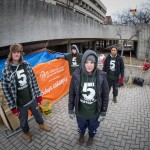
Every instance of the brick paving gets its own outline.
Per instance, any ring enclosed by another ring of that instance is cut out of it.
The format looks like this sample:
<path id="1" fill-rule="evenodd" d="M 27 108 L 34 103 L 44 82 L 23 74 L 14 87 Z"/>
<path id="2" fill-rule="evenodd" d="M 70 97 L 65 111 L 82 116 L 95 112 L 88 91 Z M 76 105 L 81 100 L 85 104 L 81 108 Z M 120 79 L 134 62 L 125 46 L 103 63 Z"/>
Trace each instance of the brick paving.
<path id="1" fill-rule="evenodd" d="M 150 150 L 150 86 L 146 85 L 142 87 L 136 86 L 124 86 L 119 89 L 118 103 L 114 104 L 112 101 L 112 93 L 110 93 L 109 109 L 106 118 L 101 124 L 97 134 L 94 140 L 93 146 L 89 147 L 86 146 L 86 142 L 88 137 L 87 131 L 86 134 L 84 145 L 80 146 L 77 141 L 78 137 L 76 119 L 71 120 L 68 116 L 67 110 L 68 110 L 67 102 L 68 100 L 68 95 L 65 96 L 53 105 L 52 111 L 52 115 L 48 117 L 43 116 L 46 123 L 52 127 L 52 132 L 46 132 L 39 129 L 33 117 L 29 122 L 30 130 L 32 138 L 32 142 L 29 144 L 27 144 L 23 137 L 23 133 L 20 132 L 10 138 L 6 138 L 3 133 L 3 131 L 6 127 L 1 124 L 0 127 L 0 149 L 3 150 L 35 150 L 86 150 L 90 149 L 95 150 Z"/>

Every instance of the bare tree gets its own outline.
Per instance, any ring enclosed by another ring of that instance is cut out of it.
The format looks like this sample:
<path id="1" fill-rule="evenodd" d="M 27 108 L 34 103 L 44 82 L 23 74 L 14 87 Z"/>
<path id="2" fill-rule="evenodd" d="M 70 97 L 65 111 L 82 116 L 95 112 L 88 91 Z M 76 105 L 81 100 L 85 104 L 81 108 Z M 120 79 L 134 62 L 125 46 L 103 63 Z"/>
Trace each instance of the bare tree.
<path id="1" fill-rule="evenodd" d="M 125 10 L 119 14 L 116 15 L 116 19 L 113 22 L 113 24 L 126 25 L 132 25 L 137 26 L 139 24 L 150 24 L 150 9 L 148 8 L 141 8 L 143 9 L 136 10 L 132 12 L 131 10 Z"/>
<path id="2" fill-rule="evenodd" d="M 141 32 L 143 28 L 143 25 L 141 24 L 150 24 L 150 9 L 148 8 L 143 8 L 139 10 L 136 10 L 135 8 L 134 12 L 130 11 L 131 10 L 126 10 L 122 12 L 121 13 L 116 15 L 116 19 L 117 18 L 113 23 L 113 24 L 118 25 L 130 25 L 135 27 L 135 34 L 131 36 L 127 41 L 123 40 L 122 45 L 118 48 L 121 48 L 122 49 L 121 56 L 123 56 L 124 48 L 125 45 L 131 40 L 132 40 L 133 37 L 139 37 L 139 35 Z M 117 25 L 116 27 L 116 31 L 118 36 L 119 36 L 120 40 L 122 39 L 122 34 L 121 27 L 120 29 Z"/>

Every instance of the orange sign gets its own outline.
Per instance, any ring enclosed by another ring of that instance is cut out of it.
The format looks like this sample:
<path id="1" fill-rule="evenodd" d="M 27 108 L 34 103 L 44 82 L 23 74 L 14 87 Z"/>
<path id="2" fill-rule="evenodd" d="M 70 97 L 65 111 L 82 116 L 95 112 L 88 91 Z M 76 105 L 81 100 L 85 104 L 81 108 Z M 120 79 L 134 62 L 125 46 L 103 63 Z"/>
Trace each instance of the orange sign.
<path id="1" fill-rule="evenodd" d="M 56 59 L 42 64 L 36 65 L 38 66 L 33 67 L 34 72 L 36 76 L 36 78 L 38 82 L 39 87 L 41 91 L 43 99 L 47 99 L 50 100 L 51 104 L 52 104 L 62 97 L 63 96 L 68 93 L 69 89 L 70 83 L 71 78 L 69 70 L 68 63 L 66 60 L 62 59 Z"/>

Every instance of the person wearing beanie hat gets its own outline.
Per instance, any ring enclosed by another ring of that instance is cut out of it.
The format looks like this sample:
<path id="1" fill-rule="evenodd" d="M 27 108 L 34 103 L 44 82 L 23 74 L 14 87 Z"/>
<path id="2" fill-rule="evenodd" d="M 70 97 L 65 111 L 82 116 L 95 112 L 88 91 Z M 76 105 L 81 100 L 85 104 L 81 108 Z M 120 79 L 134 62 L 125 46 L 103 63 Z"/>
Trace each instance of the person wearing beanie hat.
<path id="1" fill-rule="evenodd" d="M 101 116 L 106 116 L 107 108 L 108 108 L 109 94 L 109 89 L 105 73 L 97 68 L 98 58 L 95 52 L 91 50 L 86 50 L 82 58 L 81 67 L 77 69 L 73 72 L 71 81 L 70 86 L 69 95 L 68 108 L 68 112 L 71 119 L 75 116 L 77 121 L 79 134 L 80 134 L 79 139 L 78 141 L 80 145 L 83 144 L 84 140 L 84 135 L 86 131 L 87 127 L 88 129 L 89 137 L 87 142 L 87 146 L 91 146 L 93 143 L 93 139 L 96 133 L 96 131 L 99 126 L 100 122 L 99 123 L 100 117 Z"/>
<path id="2" fill-rule="evenodd" d="M 96 57 L 93 55 L 89 55 L 86 59 L 86 61 L 89 60 L 93 62 L 94 63 L 96 63 Z"/>
<path id="3" fill-rule="evenodd" d="M 47 125 L 45 124 L 38 108 L 38 103 L 40 106 L 42 99 L 42 98 L 35 75 L 29 63 L 23 60 L 23 48 L 21 44 L 16 43 L 10 46 L 10 52 L 7 59 L 7 63 L 2 73 L 2 78 L 1 83 L 5 98 L 9 107 L 14 115 L 19 117 L 20 123 L 20 127 L 21 127 L 24 134 L 25 140 L 30 144 L 31 140 L 28 123 L 28 109 L 30 109 L 35 118 L 36 122 L 39 124 L 39 128 L 44 130 L 47 131 L 51 131 L 51 128 Z"/>
<path id="4" fill-rule="evenodd" d="M 113 88 L 113 102 L 116 103 L 117 103 L 118 89 L 119 82 L 123 84 L 124 76 L 124 63 L 122 58 L 117 52 L 117 47 L 112 47 L 111 49 L 111 53 L 107 55 L 106 59 L 105 59 L 103 67 L 103 71 L 106 72 L 107 76 L 108 86 L 109 84 L 109 89 L 110 91 L 112 86 Z"/>
<path id="5" fill-rule="evenodd" d="M 69 68 L 70 74 L 71 76 L 72 74 L 76 69 L 80 67 L 81 62 L 83 54 L 82 56 L 81 52 L 80 54 L 78 48 L 75 44 L 71 46 L 71 53 L 70 53 L 66 55 L 65 56 L 65 60 L 67 60 L 69 64 Z"/>

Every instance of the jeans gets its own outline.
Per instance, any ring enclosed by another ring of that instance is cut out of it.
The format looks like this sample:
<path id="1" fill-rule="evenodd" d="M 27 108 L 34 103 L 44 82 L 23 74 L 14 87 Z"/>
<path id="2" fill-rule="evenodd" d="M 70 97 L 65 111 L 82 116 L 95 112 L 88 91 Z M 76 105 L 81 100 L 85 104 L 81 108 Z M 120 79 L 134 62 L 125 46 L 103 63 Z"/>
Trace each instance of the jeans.
<path id="1" fill-rule="evenodd" d="M 89 132 L 89 136 L 92 137 L 94 137 L 97 131 L 97 127 L 98 129 L 100 122 L 99 124 L 98 118 L 99 117 L 97 117 L 93 119 L 85 119 L 78 116 L 76 116 L 77 121 L 78 125 L 78 130 L 80 134 L 84 134 L 87 128 L 88 128 Z"/>
<path id="2" fill-rule="evenodd" d="M 23 132 L 27 132 L 29 131 L 28 120 L 28 109 L 31 110 L 32 113 L 35 118 L 36 122 L 39 124 L 43 124 L 44 122 L 41 114 L 38 107 L 37 101 L 34 100 L 33 102 L 26 106 L 22 107 L 19 108 L 20 113 L 19 117 L 20 123 L 20 127 L 21 127 Z"/>
<path id="3" fill-rule="evenodd" d="M 111 89 L 112 86 L 113 88 L 113 95 L 114 97 L 118 96 L 118 89 L 119 83 L 119 79 L 112 80 L 108 78 L 107 79 L 109 87 L 109 93 Z"/>

